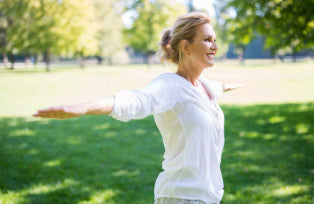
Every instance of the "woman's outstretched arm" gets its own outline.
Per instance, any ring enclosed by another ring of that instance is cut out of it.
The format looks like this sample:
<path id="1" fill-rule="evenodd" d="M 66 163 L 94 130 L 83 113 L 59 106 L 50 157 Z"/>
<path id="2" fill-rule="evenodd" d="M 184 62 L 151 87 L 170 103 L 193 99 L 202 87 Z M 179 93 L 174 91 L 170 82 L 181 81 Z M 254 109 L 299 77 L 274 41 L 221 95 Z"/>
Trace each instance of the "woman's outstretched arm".
<path id="1" fill-rule="evenodd" d="M 75 105 L 61 106 L 57 106 L 51 107 L 44 109 L 38 110 L 38 112 L 32 115 L 35 117 L 48 118 L 65 119 L 77 117 L 84 115 L 108 115 L 112 112 L 114 103 L 114 97 L 106 99 L 99 100 L 92 102 Z"/>

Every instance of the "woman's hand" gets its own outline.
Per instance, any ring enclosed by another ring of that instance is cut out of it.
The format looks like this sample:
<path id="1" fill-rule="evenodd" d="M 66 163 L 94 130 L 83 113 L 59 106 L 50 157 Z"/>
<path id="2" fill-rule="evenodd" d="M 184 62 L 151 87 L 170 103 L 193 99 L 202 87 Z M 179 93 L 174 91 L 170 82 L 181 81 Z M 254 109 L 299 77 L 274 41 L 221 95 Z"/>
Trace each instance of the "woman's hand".
<path id="1" fill-rule="evenodd" d="M 77 117 L 84 115 L 108 115 L 112 112 L 114 104 L 114 99 L 113 97 L 108 99 L 103 99 L 87 103 L 80 104 L 76 105 L 66 106 L 57 106 L 39 110 L 38 111 L 37 113 L 33 114 L 33 117 L 49 118 L 64 119 L 72 118 Z"/>
<path id="2" fill-rule="evenodd" d="M 224 92 L 236 89 L 245 86 L 242 84 L 224 84 L 222 85 L 223 87 L 223 92 Z"/>
<path id="3" fill-rule="evenodd" d="M 35 117 L 48 118 L 65 119 L 77 117 L 85 114 L 86 112 L 87 111 L 83 109 L 85 108 L 80 107 L 80 105 L 75 105 L 71 106 L 59 106 L 51 107 L 44 109 L 38 110 L 38 112 L 32 115 Z"/>

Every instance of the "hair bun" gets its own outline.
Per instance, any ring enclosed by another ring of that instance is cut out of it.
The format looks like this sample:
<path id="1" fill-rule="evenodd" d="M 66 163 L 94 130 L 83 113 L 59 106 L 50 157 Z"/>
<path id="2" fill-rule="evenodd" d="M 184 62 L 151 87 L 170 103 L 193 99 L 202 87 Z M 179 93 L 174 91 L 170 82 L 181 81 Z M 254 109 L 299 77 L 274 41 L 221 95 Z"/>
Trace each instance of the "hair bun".
<path id="1" fill-rule="evenodd" d="M 160 43 L 159 43 L 164 49 L 168 47 L 169 44 L 171 39 L 171 33 L 172 29 L 170 28 L 166 28 L 168 29 L 164 29 L 164 31 L 162 33 L 162 37 Z"/>

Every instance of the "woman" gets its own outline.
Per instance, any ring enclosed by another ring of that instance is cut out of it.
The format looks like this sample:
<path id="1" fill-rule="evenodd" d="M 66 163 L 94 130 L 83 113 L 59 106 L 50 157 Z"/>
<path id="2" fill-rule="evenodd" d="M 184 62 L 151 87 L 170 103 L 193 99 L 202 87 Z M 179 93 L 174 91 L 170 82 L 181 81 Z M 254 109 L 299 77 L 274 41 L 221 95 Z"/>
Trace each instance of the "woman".
<path id="1" fill-rule="evenodd" d="M 161 74 L 142 89 L 129 91 L 125 90 L 115 93 L 113 98 L 79 105 L 53 107 L 41 110 L 34 114 L 35 117 L 65 119 L 85 115 L 110 115 L 114 118 L 123 121 L 143 118 L 149 115 L 153 115 L 157 126 L 162 136 L 165 148 L 164 159 L 162 166 L 164 171 L 159 174 L 155 184 L 155 204 L 204 203 L 208 204 L 219 203 L 223 195 L 223 182 L 220 169 L 221 156 L 224 143 L 224 115 L 216 101 L 223 92 L 240 87 L 240 85 L 223 85 L 218 82 L 209 81 L 201 75 L 203 70 L 212 66 L 217 49 L 215 42 L 216 36 L 209 19 L 205 14 L 193 12 L 179 17 L 172 28 L 164 31 L 161 42 L 161 59 L 178 65 L 177 72 Z"/>

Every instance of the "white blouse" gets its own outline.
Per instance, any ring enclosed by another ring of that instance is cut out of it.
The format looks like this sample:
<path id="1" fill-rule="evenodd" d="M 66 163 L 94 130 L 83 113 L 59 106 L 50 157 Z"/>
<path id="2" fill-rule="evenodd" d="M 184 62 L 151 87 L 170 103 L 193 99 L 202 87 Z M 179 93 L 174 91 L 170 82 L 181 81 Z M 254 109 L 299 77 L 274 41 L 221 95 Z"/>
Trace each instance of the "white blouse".
<path id="1" fill-rule="evenodd" d="M 220 168 L 222 150 L 224 145 L 224 116 L 222 111 L 217 102 L 223 91 L 222 85 L 218 82 L 209 81 L 201 75 L 199 79 L 205 89 L 211 97 L 211 99 L 196 88 L 186 79 L 174 73 L 165 73 L 160 75 L 149 83 L 146 87 L 138 90 L 123 90 L 114 94 L 114 108 L 110 115 L 114 118 L 125 122 L 130 120 L 143 118 L 149 115 L 153 115 L 157 126 L 162 136 L 165 149 L 164 158 L 162 165 L 164 171 L 160 173 L 156 181 L 154 190 L 155 198 L 166 197 L 197 200 L 201 200 L 207 203 L 216 203 L 222 200 L 223 192 L 223 181 Z"/>

